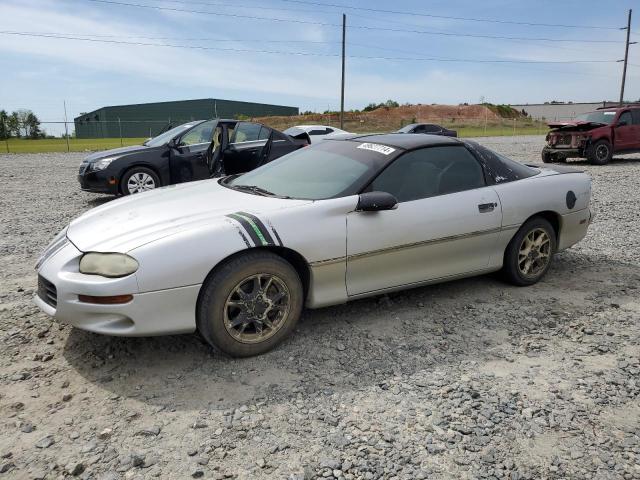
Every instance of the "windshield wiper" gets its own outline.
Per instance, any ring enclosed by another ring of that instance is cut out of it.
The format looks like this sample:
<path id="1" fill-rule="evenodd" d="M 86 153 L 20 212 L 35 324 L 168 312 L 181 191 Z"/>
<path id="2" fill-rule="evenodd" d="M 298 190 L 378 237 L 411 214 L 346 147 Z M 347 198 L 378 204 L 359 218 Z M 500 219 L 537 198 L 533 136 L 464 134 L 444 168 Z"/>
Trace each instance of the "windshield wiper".
<path id="1" fill-rule="evenodd" d="M 279 197 L 274 193 L 255 185 L 231 185 L 231 187 L 238 190 L 251 192 L 259 195 L 273 197 Z"/>

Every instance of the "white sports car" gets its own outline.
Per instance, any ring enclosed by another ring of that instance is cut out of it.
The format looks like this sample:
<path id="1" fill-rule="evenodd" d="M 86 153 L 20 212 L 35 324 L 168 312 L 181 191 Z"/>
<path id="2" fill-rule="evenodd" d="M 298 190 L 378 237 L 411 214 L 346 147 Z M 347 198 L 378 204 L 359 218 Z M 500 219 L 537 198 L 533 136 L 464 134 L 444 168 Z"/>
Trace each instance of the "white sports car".
<path id="1" fill-rule="evenodd" d="M 517 285 L 532 285 L 545 275 L 555 254 L 584 238 L 590 221 L 590 178 L 582 172 L 563 167 L 533 167 L 514 162 L 471 141 L 428 135 L 393 134 L 360 136 L 328 141 L 296 151 L 246 174 L 167 187 L 110 202 L 78 217 L 53 240 L 37 263 L 38 292 L 34 300 L 43 311 L 78 328 L 109 335 L 140 336 L 199 331 L 207 341 L 233 357 L 255 355 L 273 348 L 293 330 L 304 306 L 316 308 L 391 291 L 501 270 L 509 281 Z"/>
<path id="2" fill-rule="evenodd" d="M 299 132 L 303 131 L 308 134 L 311 143 L 317 143 L 318 141 L 342 135 L 349 134 L 349 132 L 342 130 L 338 128 L 324 125 L 296 125 L 298 126 L 291 127 L 283 132 L 284 133 L 291 136 L 296 137 Z"/>

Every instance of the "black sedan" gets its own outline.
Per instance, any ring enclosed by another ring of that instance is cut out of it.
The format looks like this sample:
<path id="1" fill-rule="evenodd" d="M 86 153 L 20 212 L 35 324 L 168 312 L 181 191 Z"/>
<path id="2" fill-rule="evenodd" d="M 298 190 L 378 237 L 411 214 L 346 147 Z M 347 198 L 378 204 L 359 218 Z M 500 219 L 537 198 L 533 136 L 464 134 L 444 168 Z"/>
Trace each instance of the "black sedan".
<path id="1" fill-rule="evenodd" d="M 247 172 L 310 143 L 308 135 L 290 136 L 261 124 L 243 121 L 215 119 L 190 122 L 171 129 L 147 141 L 143 145 L 113 149 L 91 154 L 81 164 L 78 177 L 82 190 L 97 193 L 129 195 L 167 185 L 221 176 Z"/>
<path id="2" fill-rule="evenodd" d="M 394 133 L 407 133 L 426 134 L 439 135 L 453 137 L 457 137 L 457 131 L 448 129 L 444 127 L 435 124 L 417 123 L 413 123 L 405 126 L 399 130 Z"/>

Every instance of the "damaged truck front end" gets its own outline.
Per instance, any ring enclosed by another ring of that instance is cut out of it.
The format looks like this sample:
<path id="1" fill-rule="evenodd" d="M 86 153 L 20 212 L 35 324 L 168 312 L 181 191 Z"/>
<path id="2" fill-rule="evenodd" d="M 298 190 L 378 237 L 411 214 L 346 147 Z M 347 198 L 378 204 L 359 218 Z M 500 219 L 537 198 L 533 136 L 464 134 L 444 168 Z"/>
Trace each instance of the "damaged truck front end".
<path id="1" fill-rule="evenodd" d="M 574 121 L 549 123 L 550 130 L 546 137 L 546 144 L 542 151 L 542 159 L 544 163 L 563 162 L 570 158 L 586 158 L 593 164 L 606 164 L 611 160 L 613 153 L 613 128 L 618 112 L 614 109 L 611 110 L 599 110 L 578 116 Z"/>
<path id="2" fill-rule="evenodd" d="M 588 154 L 588 150 L 592 143 L 592 130 L 597 129 L 602 127 L 602 125 L 589 122 L 583 123 L 573 123 L 551 123 L 547 124 L 553 129 L 546 135 L 546 144 L 542 152 L 542 160 L 546 163 L 560 162 L 565 161 L 569 158 L 586 158 Z"/>

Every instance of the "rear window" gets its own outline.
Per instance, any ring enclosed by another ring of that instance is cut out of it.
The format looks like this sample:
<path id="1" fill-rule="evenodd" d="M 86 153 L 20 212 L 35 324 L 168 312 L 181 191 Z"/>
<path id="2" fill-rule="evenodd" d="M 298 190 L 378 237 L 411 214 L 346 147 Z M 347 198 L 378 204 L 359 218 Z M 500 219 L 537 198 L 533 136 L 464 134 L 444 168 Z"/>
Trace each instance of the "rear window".
<path id="1" fill-rule="evenodd" d="M 520 163 L 491 150 L 475 142 L 466 140 L 465 143 L 476 155 L 484 165 L 490 181 L 494 184 L 509 182 L 530 177 L 538 174 L 539 170 Z"/>

